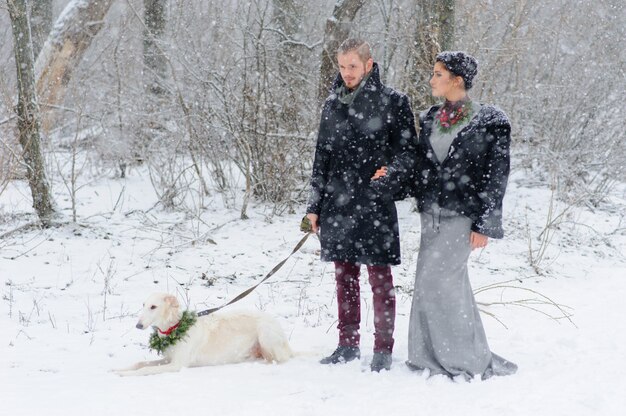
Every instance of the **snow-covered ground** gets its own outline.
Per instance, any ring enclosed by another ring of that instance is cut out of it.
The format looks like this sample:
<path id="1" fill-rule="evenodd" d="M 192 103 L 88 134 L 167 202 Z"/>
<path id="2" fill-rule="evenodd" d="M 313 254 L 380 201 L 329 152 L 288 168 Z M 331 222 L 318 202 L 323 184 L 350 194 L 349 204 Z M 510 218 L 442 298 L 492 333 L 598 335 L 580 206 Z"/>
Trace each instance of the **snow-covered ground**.
<path id="1" fill-rule="evenodd" d="M 302 235 L 298 228 L 302 212 L 276 218 L 266 206 L 251 206 L 249 221 L 238 220 L 238 212 L 223 208 L 217 195 L 200 214 L 167 213 L 159 208 L 147 175 L 139 169 L 126 179 L 102 179 L 79 190 L 78 223 L 45 230 L 25 229 L 0 238 L 0 328 L 0 413 L 4 415 L 153 415 L 176 414 L 253 415 L 415 415 L 623 416 L 626 403 L 626 324 L 623 316 L 626 294 L 626 194 L 623 187 L 616 189 L 610 199 L 594 211 L 572 207 L 559 217 L 566 206 L 557 202 L 554 207 L 555 226 L 542 235 L 550 202 L 548 189 L 526 187 L 522 174 L 513 175 L 505 204 L 507 240 L 496 241 L 470 258 L 473 289 L 507 281 L 477 295 L 492 350 L 520 365 L 517 375 L 473 382 L 455 381 L 439 376 L 430 378 L 410 372 L 404 365 L 413 276 L 419 240 L 419 221 L 408 200 L 399 203 L 403 264 L 393 269 L 399 298 L 393 370 L 375 375 L 368 370 L 372 344 L 372 317 L 369 286 L 363 281 L 362 360 L 345 365 L 321 366 L 317 361 L 336 346 L 333 267 L 318 260 L 319 242 L 313 237 L 270 281 L 232 308 L 262 309 L 278 316 L 298 356 L 283 365 L 270 365 L 259 362 L 189 369 L 176 373 L 136 378 L 121 378 L 108 371 L 157 356 L 146 348 L 149 332 L 135 329 L 136 316 L 146 295 L 155 291 L 170 291 L 196 311 L 221 304 L 258 280 L 289 252 Z M 33 219 L 28 187 L 22 182 L 11 185 L 0 197 L 0 235 Z M 563 314 L 556 307 L 536 302 L 547 298 L 559 304 L 572 319 L 552 319 Z M 69 218 L 68 201 L 57 184 L 56 200 Z M 529 263 L 529 240 L 535 255 L 535 268 Z M 547 250 L 541 251 L 541 240 L 547 236 Z M 525 306 L 499 303 L 519 301 Z"/>

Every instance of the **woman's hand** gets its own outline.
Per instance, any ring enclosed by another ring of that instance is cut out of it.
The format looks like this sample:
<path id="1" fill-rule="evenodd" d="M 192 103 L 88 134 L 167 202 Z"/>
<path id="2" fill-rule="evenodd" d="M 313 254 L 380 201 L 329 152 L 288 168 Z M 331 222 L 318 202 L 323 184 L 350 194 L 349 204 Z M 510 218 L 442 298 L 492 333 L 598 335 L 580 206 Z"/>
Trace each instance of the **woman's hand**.
<path id="1" fill-rule="evenodd" d="M 318 221 L 319 216 L 317 214 L 309 213 L 305 215 L 309 220 L 311 224 L 311 228 L 314 233 L 318 233 L 319 230 Z"/>
<path id="2" fill-rule="evenodd" d="M 470 243 L 472 250 L 476 249 L 477 248 L 483 248 L 487 245 L 488 241 L 488 237 L 482 234 L 472 231 L 471 230 L 470 239 Z"/>
<path id="3" fill-rule="evenodd" d="M 371 179 L 371 180 L 375 180 L 381 177 L 386 176 L 387 172 L 387 168 L 386 166 L 382 166 L 382 167 L 378 169 L 375 173 L 375 174 Z"/>

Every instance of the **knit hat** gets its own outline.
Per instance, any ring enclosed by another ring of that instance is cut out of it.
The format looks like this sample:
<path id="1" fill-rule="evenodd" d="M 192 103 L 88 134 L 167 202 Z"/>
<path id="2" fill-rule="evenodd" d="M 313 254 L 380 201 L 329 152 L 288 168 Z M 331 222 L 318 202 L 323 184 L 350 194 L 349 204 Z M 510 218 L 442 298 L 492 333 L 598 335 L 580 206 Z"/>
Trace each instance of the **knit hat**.
<path id="1" fill-rule="evenodd" d="M 474 57 L 461 51 L 445 51 L 436 55 L 436 61 L 445 65 L 447 69 L 455 75 L 462 77 L 464 81 L 465 89 L 469 90 L 472 86 L 473 79 L 478 71 L 478 63 Z"/>

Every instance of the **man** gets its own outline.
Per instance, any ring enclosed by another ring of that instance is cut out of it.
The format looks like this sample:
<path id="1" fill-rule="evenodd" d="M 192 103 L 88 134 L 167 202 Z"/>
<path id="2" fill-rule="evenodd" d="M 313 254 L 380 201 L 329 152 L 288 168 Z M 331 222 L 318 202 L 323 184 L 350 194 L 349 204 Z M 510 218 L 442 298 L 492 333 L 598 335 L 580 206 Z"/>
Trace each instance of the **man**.
<path id="1" fill-rule="evenodd" d="M 393 160 L 396 167 L 411 169 L 415 152 L 416 135 L 413 116 L 407 97 L 383 85 L 380 80 L 378 66 L 372 59 L 369 43 L 359 39 L 348 39 L 341 44 L 336 54 L 340 71 L 334 83 L 332 92 L 323 107 L 311 181 L 311 192 L 307 209 L 307 216 L 314 232 L 320 232 L 322 261 L 334 261 L 337 295 L 339 340 L 337 349 L 329 356 L 321 360 L 322 364 L 334 364 L 360 358 L 360 290 L 359 286 L 360 266 L 366 264 L 373 295 L 375 338 L 371 371 L 390 370 L 394 340 L 395 297 L 391 267 L 400 263 L 400 251 L 397 215 L 393 199 L 384 197 L 370 187 L 370 179 L 379 167 L 389 165 Z"/>

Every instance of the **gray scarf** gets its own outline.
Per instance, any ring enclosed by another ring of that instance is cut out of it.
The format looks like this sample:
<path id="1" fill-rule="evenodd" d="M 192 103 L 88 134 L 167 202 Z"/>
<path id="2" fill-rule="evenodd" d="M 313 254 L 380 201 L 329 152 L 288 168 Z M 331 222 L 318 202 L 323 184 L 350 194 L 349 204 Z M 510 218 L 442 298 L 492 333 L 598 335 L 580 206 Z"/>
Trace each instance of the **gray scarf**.
<path id="1" fill-rule="evenodd" d="M 340 102 L 348 106 L 352 104 L 355 98 L 365 85 L 370 76 L 372 72 L 371 70 L 362 80 L 359 84 L 357 88 L 351 91 L 348 90 L 343 82 L 335 91 Z"/>

